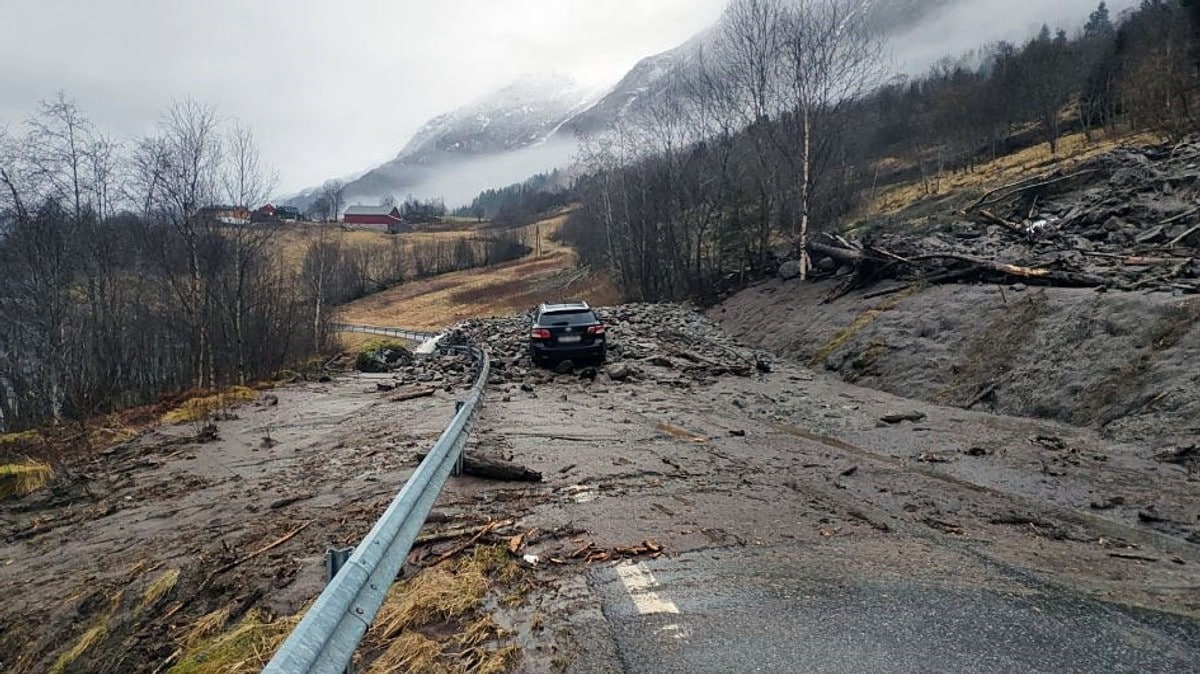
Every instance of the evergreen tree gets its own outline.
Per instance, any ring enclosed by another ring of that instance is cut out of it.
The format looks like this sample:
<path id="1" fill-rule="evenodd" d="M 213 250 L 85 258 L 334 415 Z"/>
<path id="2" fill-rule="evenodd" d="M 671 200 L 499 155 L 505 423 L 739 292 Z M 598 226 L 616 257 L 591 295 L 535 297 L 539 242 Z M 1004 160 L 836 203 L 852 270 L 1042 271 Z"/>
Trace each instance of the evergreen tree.
<path id="1" fill-rule="evenodd" d="M 1098 6 L 1097 9 L 1090 14 L 1087 22 L 1084 28 L 1085 35 L 1091 37 L 1110 34 L 1113 29 L 1109 11 L 1105 2 L 1101 1 Z M 1194 0 L 1184 0 L 1185 5 Z"/>

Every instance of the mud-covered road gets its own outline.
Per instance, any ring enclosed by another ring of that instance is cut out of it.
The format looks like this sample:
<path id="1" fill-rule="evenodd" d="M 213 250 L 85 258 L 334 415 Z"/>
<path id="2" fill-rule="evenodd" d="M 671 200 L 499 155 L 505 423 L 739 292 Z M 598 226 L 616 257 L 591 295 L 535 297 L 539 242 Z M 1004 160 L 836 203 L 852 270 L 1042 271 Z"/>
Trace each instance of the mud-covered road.
<path id="1" fill-rule="evenodd" d="M 1197 484 L 1185 467 L 1155 460 L 1155 448 L 1110 443 L 1087 429 L 937 406 L 858 387 L 742 347 L 684 308 L 612 310 L 610 366 L 561 374 L 529 369 L 520 357 L 521 320 L 471 324 L 466 330 L 490 345 L 497 368 L 470 451 L 514 460 L 542 473 L 545 481 L 528 484 L 452 478 L 426 532 L 503 519 L 503 534 L 539 532 L 513 544 L 517 559 L 535 560 L 522 595 L 494 604 L 498 641 L 520 647 L 517 671 L 866 671 L 881 663 L 897 671 L 1188 671 L 1200 657 L 1200 559 Z M 74 464 L 58 487 L 3 507 L 6 538 L 0 549 L 0 591 L 19 599 L 0 610 L 3 669 L 41 672 L 101 620 L 103 636 L 66 671 L 167 671 L 189 624 L 225 606 L 228 626 L 253 609 L 290 616 L 320 591 L 324 546 L 352 544 L 368 529 L 449 418 L 463 385 L 461 363 L 446 362 L 446 374 L 341 375 L 330 382 L 285 387 L 217 423 L 220 440 L 202 445 L 186 442 L 187 427 L 166 428 L 110 454 Z M 434 396 L 399 402 L 378 383 L 404 390 L 437 385 Z M 160 597 L 148 590 L 173 568 L 179 579 Z"/>
<path id="2" fill-rule="evenodd" d="M 513 387 L 508 401 L 488 405 L 480 444 L 499 448 L 549 476 L 542 501 L 522 519 L 531 527 L 580 527 L 597 548 L 632 546 L 649 537 L 669 554 L 628 569 L 597 564 L 581 577 L 569 573 L 541 608 L 566 622 L 558 647 L 572 648 L 569 671 L 1191 671 L 1200 649 L 1200 553 L 1186 538 L 1196 520 L 1195 486 L 1184 471 L 1154 463 L 1135 448 L 1107 444 L 1090 432 L 1060 425 L 936 407 L 853 386 L 779 362 L 771 372 L 682 388 L 655 383 L 582 383 L 561 377 L 525 392 Z M 532 651 L 525 671 L 542 671 L 547 664 Z M 646 368 L 647 378 L 673 379 L 672 371 Z M 898 414 L 919 419 L 886 424 L 881 418 Z M 568 546 L 541 551 L 543 558 L 566 554 Z M 1172 522 L 1145 522 L 1150 512 Z"/>

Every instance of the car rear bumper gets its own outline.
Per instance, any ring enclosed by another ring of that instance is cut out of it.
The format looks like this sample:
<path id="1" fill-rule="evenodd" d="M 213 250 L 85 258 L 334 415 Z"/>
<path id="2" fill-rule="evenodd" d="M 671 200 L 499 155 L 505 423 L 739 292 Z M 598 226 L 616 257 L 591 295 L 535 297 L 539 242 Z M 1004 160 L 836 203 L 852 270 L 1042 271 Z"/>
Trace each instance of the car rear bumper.
<path id="1" fill-rule="evenodd" d="M 538 343 L 531 344 L 530 349 L 531 353 L 534 358 L 546 360 L 559 360 L 571 358 L 597 358 L 605 355 L 606 344 L 603 340 L 592 344 L 582 345 L 565 345 Z"/>

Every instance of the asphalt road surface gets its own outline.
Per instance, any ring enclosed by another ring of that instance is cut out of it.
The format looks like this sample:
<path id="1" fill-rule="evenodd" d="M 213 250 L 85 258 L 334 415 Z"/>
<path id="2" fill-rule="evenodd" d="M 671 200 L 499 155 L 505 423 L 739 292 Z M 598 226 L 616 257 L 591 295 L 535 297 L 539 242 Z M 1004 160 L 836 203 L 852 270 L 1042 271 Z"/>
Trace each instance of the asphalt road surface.
<path id="1" fill-rule="evenodd" d="M 1014 569 L 1001 568 L 968 550 L 941 549 L 921 540 L 890 540 L 866 545 L 788 545 L 693 552 L 673 559 L 624 564 L 593 570 L 588 583 L 602 611 L 578 629 L 584 653 L 567 671 L 651 673 L 701 672 L 1200 672 L 1200 630 L 1195 622 L 1180 617 L 1106 604 L 1035 580 Z M 856 564 L 851 556 L 878 556 L 880 544 L 896 548 L 895 565 L 881 571 Z M 911 551 L 911 562 L 903 562 L 905 548 Z"/>

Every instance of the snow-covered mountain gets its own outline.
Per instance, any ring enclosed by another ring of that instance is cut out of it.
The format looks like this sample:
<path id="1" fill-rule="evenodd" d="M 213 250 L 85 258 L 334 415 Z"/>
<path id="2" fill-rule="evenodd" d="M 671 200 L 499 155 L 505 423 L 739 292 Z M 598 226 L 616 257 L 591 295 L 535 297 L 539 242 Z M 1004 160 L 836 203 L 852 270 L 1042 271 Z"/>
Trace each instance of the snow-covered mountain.
<path id="1" fill-rule="evenodd" d="M 451 204 L 466 202 L 484 189 L 508 183 L 567 164 L 574 152 L 574 142 L 567 142 L 558 134 L 563 124 L 590 107 L 602 93 L 579 86 L 571 77 L 559 73 L 524 77 L 463 108 L 435 117 L 422 126 L 394 159 L 347 181 L 346 203 L 374 203 L 384 197 L 403 198 L 410 194 L 423 198 L 441 197 Z M 311 204 L 318 190 L 314 188 L 291 198 L 289 202 L 304 207 Z"/>
<path id="2" fill-rule="evenodd" d="M 676 48 L 640 60 L 614 87 L 598 92 L 581 88 L 568 75 L 527 76 L 472 104 L 428 121 L 392 160 L 347 181 L 347 203 L 377 203 L 382 197 L 443 197 L 449 206 L 466 203 L 482 190 L 518 182 L 534 174 L 568 166 L 576 152 L 578 135 L 598 132 L 613 126 L 617 121 L 675 93 L 672 84 L 697 62 L 699 52 L 718 59 L 721 50 L 715 48 L 721 28 L 720 22 Z M 998 39 L 1021 39 L 1047 16 L 1069 21 L 1070 16 L 1086 17 L 1085 6 L 1094 0 L 1031 0 L 1018 6 L 1003 0 L 861 0 L 861 10 L 868 12 L 895 55 L 898 66 L 910 73 L 921 72 L 936 60 Z M 286 201 L 304 208 L 313 203 L 315 188 Z M 1116 0 L 1109 4 L 1128 5 L 1134 0 Z M 945 34 L 959 37 L 957 42 L 946 41 Z"/>

